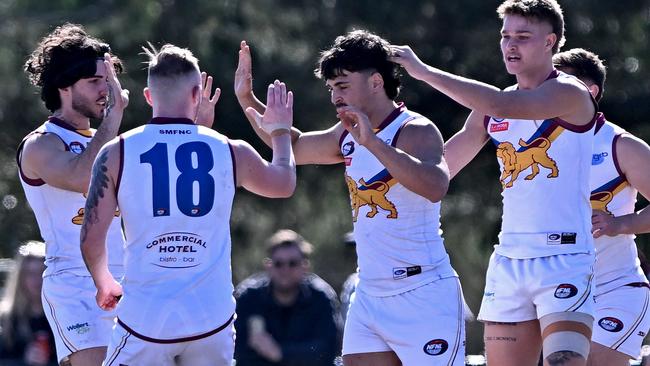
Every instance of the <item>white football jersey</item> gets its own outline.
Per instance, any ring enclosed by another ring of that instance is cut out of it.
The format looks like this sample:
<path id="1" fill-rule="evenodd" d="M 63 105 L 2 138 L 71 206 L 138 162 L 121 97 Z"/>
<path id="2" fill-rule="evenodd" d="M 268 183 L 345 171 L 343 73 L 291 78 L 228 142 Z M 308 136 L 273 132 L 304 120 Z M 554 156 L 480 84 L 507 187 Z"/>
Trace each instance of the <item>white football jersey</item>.
<path id="1" fill-rule="evenodd" d="M 345 178 L 349 190 L 354 224 L 354 235 L 358 257 L 359 279 L 358 289 L 374 296 L 387 296 L 401 293 L 420 286 L 439 278 L 456 276 L 444 247 L 440 225 L 440 202 L 433 203 L 421 196 L 408 190 L 397 181 L 370 151 L 356 142 L 346 130 L 340 138 L 340 148 L 346 164 Z M 401 130 L 410 120 L 426 118 L 401 106 L 389 115 L 376 132 L 377 136 L 390 145 L 395 146 Z"/>
<path id="2" fill-rule="evenodd" d="M 235 309 L 230 261 L 231 245 L 229 221 L 235 188 L 235 161 L 227 138 L 211 129 L 196 125 L 190 119 L 154 118 L 147 124 L 120 135 L 121 165 L 117 186 L 119 206 L 122 212 L 126 242 L 126 264 L 122 298 L 118 306 L 118 319 L 123 326 L 142 336 L 158 340 L 172 341 L 203 335 L 221 327 L 233 316 Z"/>
<path id="3" fill-rule="evenodd" d="M 589 204 L 589 172 L 592 153 L 593 133 L 596 117 L 585 126 L 574 126 L 559 118 L 536 120 L 507 119 L 485 116 L 485 125 L 487 132 L 497 148 L 496 153 L 501 172 L 500 180 L 502 185 L 503 209 L 502 226 L 496 251 L 500 255 L 517 259 L 531 258 L 562 254 L 593 252 L 593 240 L 591 234 L 591 208 Z M 572 78 L 574 77 L 554 70 L 549 78 Z"/>
<path id="4" fill-rule="evenodd" d="M 23 146 L 26 140 L 34 134 L 53 134 L 59 137 L 67 150 L 79 154 L 84 151 L 96 130 L 77 130 L 58 118 L 50 117 L 45 123 L 28 135 L 18 147 L 17 158 L 20 179 L 27 199 L 34 212 L 42 238 L 46 245 L 46 269 L 43 276 L 55 274 L 62 271 L 67 271 L 80 276 L 90 276 L 82 257 L 80 249 L 80 230 L 84 215 L 84 210 L 86 198 L 84 194 L 53 187 L 41 179 L 31 179 L 25 176 L 21 168 L 21 155 Z M 111 271 L 115 277 L 120 277 L 122 273 L 123 249 L 123 238 L 120 225 L 119 211 L 115 211 L 115 217 L 108 230 L 107 240 L 108 260 Z"/>
<path id="5" fill-rule="evenodd" d="M 591 204 L 594 209 L 608 212 L 615 216 L 627 215 L 634 212 L 637 194 L 637 190 L 628 183 L 625 176 L 619 168 L 615 147 L 616 142 L 621 135 L 628 132 L 618 126 L 606 120 L 603 114 L 599 114 L 596 127 L 591 169 L 590 185 L 591 189 Z M 596 252 L 595 277 L 598 292 L 602 293 L 619 286 L 634 282 L 648 282 L 640 267 L 636 245 L 634 241 L 635 236 L 631 234 L 612 236 L 602 236 L 594 240 Z"/>

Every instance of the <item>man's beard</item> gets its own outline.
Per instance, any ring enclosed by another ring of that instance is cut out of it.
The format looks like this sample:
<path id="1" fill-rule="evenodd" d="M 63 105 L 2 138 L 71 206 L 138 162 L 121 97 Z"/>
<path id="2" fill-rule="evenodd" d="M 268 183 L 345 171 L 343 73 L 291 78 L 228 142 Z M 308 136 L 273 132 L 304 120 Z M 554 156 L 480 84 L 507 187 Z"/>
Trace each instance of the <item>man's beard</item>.
<path id="1" fill-rule="evenodd" d="M 99 119 L 103 118 L 103 114 L 100 110 L 99 112 L 94 109 L 92 104 L 89 102 L 88 98 L 78 96 L 73 98 L 72 103 L 72 109 L 87 118 Z"/>

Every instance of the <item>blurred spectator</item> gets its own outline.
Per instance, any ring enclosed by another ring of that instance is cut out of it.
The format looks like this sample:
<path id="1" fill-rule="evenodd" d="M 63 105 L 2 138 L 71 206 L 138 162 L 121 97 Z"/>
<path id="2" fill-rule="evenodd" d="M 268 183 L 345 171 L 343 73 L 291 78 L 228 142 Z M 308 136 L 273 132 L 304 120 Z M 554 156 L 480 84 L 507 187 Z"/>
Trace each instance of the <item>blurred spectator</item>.
<path id="1" fill-rule="evenodd" d="M 331 366 L 339 350 L 340 332 L 340 319 L 336 294 L 332 287 L 315 274 L 308 273 L 311 245 L 298 234 L 290 230 L 280 230 L 268 240 L 268 257 L 264 261 L 266 272 L 254 275 L 241 282 L 236 289 L 237 308 L 235 356 L 238 366 L 258 366 L 273 365 L 296 366 L 302 365 L 317 366 Z"/>
<path id="2" fill-rule="evenodd" d="M 359 272 L 355 271 L 348 276 L 345 281 L 342 287 L 340 294 L 341 311 L 341 315 L 344 325 L 347 318 L 347 314 L 352 296 L 355 292 L 358 281 L 358 273 Z M 349 232 L 344 235 L 343 239 L 343 243 L 346 248 L 350 248 L 352 252 L 355 252 L 356 241 L 355 240 L 352 232 Z M 356 256 L 356 253 L 352 254 Z"/>
<path id="3" fill-rule="evenodd" d="M 43 310 L 41 299 L 42 275 L 44 270 L 45 246 L 43 242 L 30 241 L 20 247 L 15 259 L 15 269 L 8 279 L 4 292 L 4 297 L 0 303 L 0 365 L 25 365 L 30 366 L 57 365 L 53 337 Z"/>

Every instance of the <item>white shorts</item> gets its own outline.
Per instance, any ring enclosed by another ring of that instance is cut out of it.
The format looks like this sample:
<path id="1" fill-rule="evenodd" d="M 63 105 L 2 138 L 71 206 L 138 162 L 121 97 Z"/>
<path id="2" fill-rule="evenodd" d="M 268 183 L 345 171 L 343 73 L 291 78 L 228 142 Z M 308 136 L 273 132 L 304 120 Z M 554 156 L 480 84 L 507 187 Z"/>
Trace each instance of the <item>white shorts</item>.
<path id="1" fill-rule="evenodd" d="M 106 358 L 102 365 L 107 366 L 129 365 L 184 366 L 229 366 L 233 365 L 235 332 L 233 318 L 224 327 L 214 334 L 199 339 L 170 343 L 149 342 L 139 338 L 125 329 L 118 322 L 114 326 Z"/>
<path id="2" fill-rule="evenodd" d="M 82 350 L 97 347 L 106 347 L 109 342 L 111 329 L 114 325 L 115 311 L 108 312 L 99 308 L 95 301 L 96 288 L 90 276 L 80 276 L 64 272 L 43 278 L 42 295 L 42 301 L 45 313 L 54 335 L 58 362 L 73 353 Z"/>
<path id="3" fill-rule="evenodd" d="M 490 259 L 486 277 L 486 283 L 478 320 L 483 321 L 506 322 L 518 322 L 539 319 L 546 315 L 559 312 L 578 312 L 593 315 L 593 270 L 594 256 L 590 254 L 567 254 L 536 258 L 524 259 L 513 259 L 493 253 Z"/>
<path id="4" fill-rule="evenodd" d="M 639 356 L 642 343 L 650 328 L 650 313 L 649 309 L 650 295 L 650 290 L 646 287 L 621 286 L 610 291 L 599 295 L 595 297 L 595 308 L 592 341 L 635 358 Z"/>
<path id="5" fill-rule="evenodd" d="M 464 304 L 460 283 L 456 276 L 437 280 L 401 294 L 384 297 L 374 297 L 357 290 L 352 296 L 343 338 L 343 355 L 361 353 L 394 351 L 404 365 L 464 365 L 465 345 Z"/>

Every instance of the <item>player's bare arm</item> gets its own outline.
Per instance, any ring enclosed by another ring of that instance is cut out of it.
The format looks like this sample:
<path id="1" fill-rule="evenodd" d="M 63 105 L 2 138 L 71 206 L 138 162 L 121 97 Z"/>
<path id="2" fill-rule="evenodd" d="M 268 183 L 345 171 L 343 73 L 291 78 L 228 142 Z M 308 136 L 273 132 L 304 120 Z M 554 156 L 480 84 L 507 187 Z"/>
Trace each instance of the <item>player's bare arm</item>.
<path id="1" fill-rule="evenodd" d="M 90 178 L 91 168 L 94 160 L 102 146 L 116 136 L 122 119 L 123 111 L 128 104 L 128 90 L 122 89 L 115 72 L 110 55 L 106 54 L 104 62 L 107 72 L 107 78 L 109 86 L 109 93 L 102 123 L 84 151 L 79 155 L 65 150 L 65 146 L 59 138 L 50 134 L 35 134 L 26 141 L 21 157 L 21 165 L 26 176 L 33 179 L 42 179 L 48 184 L 58 188 L 83 193 L 87 191 Z"/>
<path id="2" fill-rule="evenodd" d="M 622 172 L 631 186 L 637 189 L 646 199 L 650 199 L 650 178 L 647 173 L 650 168 L 650 146 L 642 140 L 634 136 L 627 134 L 623 134 L 617 141 L 615 146 L 617 159 Z M 592 231 L 595 238 L 605 235 L 609 236 L 613 236 L 621 234 L 637 234 L 650 232 L 650 210 L 646 207 L 641 210 L 633 213 L 617 217 L 615 217 L 603 211 L 598 210 L 594 210 L 592 218 Z"/>
<path id="3" fill-rule="evenodd" d="M 420 122 L 416 119 L 406 125 L 402 131 L 396 147 L 392 147 L 376 136 L 366 115 L 354 107 L 346 107 L 341 109 L 339 115 L 342 125 L 350 132 L 357 143 L 366 147 L 385 166 L 392 176 L 408 189 L 434 202 L 440 201 L 447 191 L 449 182 L 449 173 L 443 155 L 443 142 L 440 132 L 431 122 Z"/>
<path id="4" fill-rule="evenodd" d="M 214 122 L 215 114 L 215 107 L 219 99 L 221 93 L 221 89 L 217 87 L 212 95 L 213 76 L 208 76 L 206 72 L 202 72 L 201 74 L 202 84 L 201 82 L 202 88 L 201 99 L 195 121 L 196 124 L 211 128 Z"/>
<path id="5" fill-rule="evenodd" d="M 472 111 L 469 115 L 462 129 L 444 143 L 444 156 L 449 169 L 450 179 L 454 178 L 479 152 L 489 139 L 489 137 L 483 124 L 484 117 L 480 112 Z"/>
<path id="6" fill-rule="evenodd" d="M 231 143 L 234 152 L 236 163 L 239 168 L 237 176 L 237 183 L 250 191 L 268 197 L 288 197 L 292 195 L 296 185 L 295 162 L 291 145 L 291 137 L 290 133 L 293 120 L 293 93 L 286 90 L 286 85 L 277 80 L 269 86 L 267 92 L 267 107 L 262 115 L 253 108 L 248 108 L 246 112 L 256 125 L 270 137 L 273 150 L 273 158 L 270 164 L 260 157 L 258 153 L 248 144 L 242 141 L 235 141 Z"/>
<path id="7" fill-rule="evenodd" d="M 343 162 L 343 158 L 338 148 L 338 142 L 343 130 L 338 124 L 327 130 L 303 133 L 293 126 L 291 132 L 292 144 L 297 164 L 334 164 Z M 260 114 L 264 113 L 266 107 L 255 95 L 253 90 L 252 64 L 250 46 L 246 45 L 246 41 L 242 41 L 240 45 L 238 66 L 235 75 L 234 88 L 237 99 L 244 112 L 251 107 Z M 250 114 L 246 113 L 247 119 L 258 136 L 270 147 L 272 146 L 270 136 L 260 128 Z"/>
<path id="8" fill-rule="evenodd" d="M 114 279 L 109 271 L 106 244 L 106 234 L 113 219 L 117 204 L 116 190 L 115 183 L 119 168 L 120 153 L 118 144 L 116 140 L 104 147 L 98 155 L 92 169 L 91 182 L 85 207 L 85 213 L 80 236 L 82 256 L 98 290 L 96 297 L 97 303 L 103 310 L 112 310 L 117 304 L 118 299 L 122 292 L 121 287 Z"/>
<path id="9" fill-rule="evenodd" d="M 587 89 L 576 81 L 571 81 L 555 79 L 548 80 L 535 89 L 501 90 L 494 86 L 478 81 L 449 73 L 426 64 L 420 60 L 409 46 L 391 46 L 395 55 L 391 60 L 402 65 L 412 77 L 425 82 L 467 108 L 495 117 L 534 120 L 541 120 L 549 118 L 559 117 L 572 124 L 579 126 L 585 125 L 592 121 L 595 111 L 594 103 L 588 102 L 591 98 Z"/>

